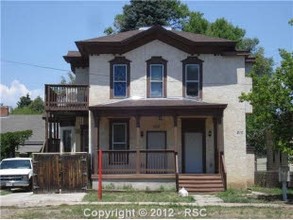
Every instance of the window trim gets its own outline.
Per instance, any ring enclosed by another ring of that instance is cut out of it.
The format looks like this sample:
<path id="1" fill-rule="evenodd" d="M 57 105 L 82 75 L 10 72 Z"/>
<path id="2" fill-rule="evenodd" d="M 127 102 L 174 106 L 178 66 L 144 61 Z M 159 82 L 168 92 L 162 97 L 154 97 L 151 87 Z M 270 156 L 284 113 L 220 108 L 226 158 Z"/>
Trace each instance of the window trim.
<path id="1" fill-rule="evenodd" d="M 152 59 L 147 60 L 147 98 L 166 98 L 167 96 L 167 63 L 168 61 L 164 59 L 160 56 L 154 56 L 150 58 Z M 151 73 L 150 73 L 152 64 L 153 65 L 162 65 L 163 67 L 162 84 L 162 96 L 160 97 L 152 97 L 151 94 Z"/>
<path id="2" fill-rule="evenodd" d="M 198 99 L 202 99 L 203 93 L 202 95 L 203 77 L 203 70 L 202 65 L 204 61 L 195 56 L 190 56 L 180 62 L 182 62 L 182 96 L 187 98 Z M 199 65 L 199 83 L 198 88 L 199 86 L 198 94 L 199 95 L 195 97 L 191 96 L 187 96 L 186 91 L 187 90 L 186 81 L 187 75 L 186 77 L 187 71 L 187 66 L 191 64 L 195 64 Z"/>
<path id="3" fill-rule="evenodd" d="M 130 62 L 132 62 L 124 57 L 115 57 L 115 58 L 109 61 L 110 65 L 110 99 L 122 99 L 130 97 Z M 126 95 L 124 96 L 114 96 L 114 66 L 117 65 L 125 65 L 126 67 Z"/>

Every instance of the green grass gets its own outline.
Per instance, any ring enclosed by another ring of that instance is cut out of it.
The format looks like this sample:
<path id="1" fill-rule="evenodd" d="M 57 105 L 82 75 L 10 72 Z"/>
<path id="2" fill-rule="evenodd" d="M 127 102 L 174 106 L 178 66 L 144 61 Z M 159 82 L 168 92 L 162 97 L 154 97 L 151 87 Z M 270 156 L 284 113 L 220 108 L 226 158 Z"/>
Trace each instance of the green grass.
<path id="1" fill-rule="evenodd" d="M 86 218 L 102 218 L 106 219 L 106 216 L 98 216 L 99 212 L 105 214 L 105 211 L 112 214 L 109 218 L 148 218 L 152 219 L 156 218 L 231 218 L 268 218 L 275 219 L 286 218 L 290 219 L 293 218 L 293 213 L 290 206 L 289 208 L 281 207 L 277 208 L 267 207 L 262 208 L 256 207 L 201 207 L 179 206 L 169 205 L 171 206 L 157 206 L 149 205 L 151 206 L 128 205 L 75 205 L 71 206 L 65 205 L 59 206 L 36 207 L 30 208 L 1 208 L 1 218 L 21 218 L 25 219 L 46 218 L 60 218 L 62 219 L 77 218 L 81 219 Z M 147 215 L 142 217 L 139 213 L 140 213 L 142 209 L 146 211 Z M 201 212 L 202 214 L 206 214 L 206 216 L 199 216 L 196 214 Z M 84 214 L 91 215 L 86 217 Z"/>
<path id="2" fill-rule="evenodd" d="M 7 190 L 5 190 L 1 189 L 0 192 L 1 197 L 2 195 L 6 195 L 11 193 L 11 191 Z"/>
<path id="3" fill-rule="evenodd" d="M 249 190 L 229 189 L 224 192 L 221 192 L 216 195 L 220 198 L 225 202 L 230 203 L 274 203 L 278 204 L 279 203 L 283 203 L 282 198 L 282 190 L 278 188 L 267 188 L 254 186 L 254 187 L 249 188 L 251 189 Z M 288 198 L 290 203 L 292 202 L 293 196 L 293 190 L 289 188 L 288 193 Z M 265 193 L 262 195 L 258 195 L 250 193 L 253 192 L 251 191 Z"/>
<path id="4" fill-rule="evenodd" d="M 103 192 L 103 196 L 102 201 L 105 202 L 173 202 L 171 203 L 180 202 L 194 202 L 194 200 L 192 196 L 185 197 L 181 197 L 175 192 L 168 191 L 160 192 L 152 192 L 150 191 L 148 192 L 132 191 L 129 191 L 125 192 Z M 87 193 L 87 194 L 83 199 L 83 201 L 91 202 L 95 202 L 99 201 L 97 198 L 97 193 L 96 191 L 92 191 Z"/>

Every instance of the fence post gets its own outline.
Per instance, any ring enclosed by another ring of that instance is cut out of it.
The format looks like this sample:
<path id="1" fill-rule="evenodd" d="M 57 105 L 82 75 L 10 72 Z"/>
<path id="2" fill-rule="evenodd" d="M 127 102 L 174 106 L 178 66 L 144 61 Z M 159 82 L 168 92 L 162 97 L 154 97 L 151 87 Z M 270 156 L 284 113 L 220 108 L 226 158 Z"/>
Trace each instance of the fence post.
<path id="1" fill-rule="evenodd" d="M 101 147 L 98 151 L 98 199 L 101 200 L 102 200 L 102 152 Z"/>

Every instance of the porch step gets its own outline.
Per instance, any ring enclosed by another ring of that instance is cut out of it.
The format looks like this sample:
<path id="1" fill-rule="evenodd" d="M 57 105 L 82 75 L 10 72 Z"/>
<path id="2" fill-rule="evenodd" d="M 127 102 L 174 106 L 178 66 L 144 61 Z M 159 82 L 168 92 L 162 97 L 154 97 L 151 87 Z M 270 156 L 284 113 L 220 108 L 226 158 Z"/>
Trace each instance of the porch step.
<path id="1" fill-rule="evenodd" d="M 191 192 L 217 192 L 224 191 L 224 185 L 220 174 L 179 174 L 179 189 L 183 187 L 188 191 Z"/>

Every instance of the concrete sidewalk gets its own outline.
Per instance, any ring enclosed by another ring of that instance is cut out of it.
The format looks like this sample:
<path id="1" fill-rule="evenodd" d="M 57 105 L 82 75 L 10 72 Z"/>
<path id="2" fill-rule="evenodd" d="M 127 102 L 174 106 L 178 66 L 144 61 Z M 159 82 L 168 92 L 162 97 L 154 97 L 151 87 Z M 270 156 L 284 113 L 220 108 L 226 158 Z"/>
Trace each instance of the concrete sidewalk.
<path id="1" fill-rule="evenodd" d="M 30 207 L 53 206 L 58 206 L 63 204 L 70 205 L 133 205 L 158 205 L 162 206 L 175 205 L 181 206 L 200 207 L 210 206 L 233 207 L 292 207 L 292 205 L 287 204 L 253 203 L 225 203 L 219 198 L 213 195 L 193 195 L 196 201 L 192 203 L 182 203 L 160 202 L 102 202 L 81 202 L 86 193 L 80 193 L 58 194 L 34 194 L 31 192 L 20 193 L 13 193 L 5 195 L 0 196 L 1 207 L 7 207 L 11 206 L 20 207 Z"/>

